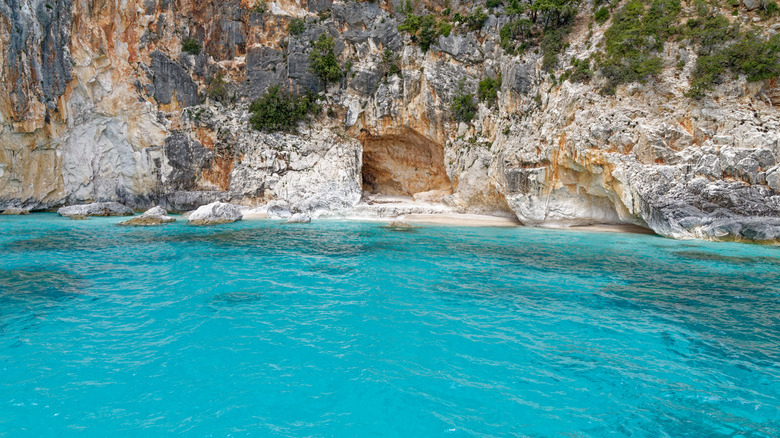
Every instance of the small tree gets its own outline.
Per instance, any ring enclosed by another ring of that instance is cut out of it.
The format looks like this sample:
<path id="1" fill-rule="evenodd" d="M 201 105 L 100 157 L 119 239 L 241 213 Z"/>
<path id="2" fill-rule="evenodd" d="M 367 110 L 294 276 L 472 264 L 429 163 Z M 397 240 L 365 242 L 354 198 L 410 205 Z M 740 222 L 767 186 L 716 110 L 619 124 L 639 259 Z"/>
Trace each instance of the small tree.
<path id="1" fill-rule="evenodd" d="M 462 78 L 458 84 L 458 88 L 453 98 L 451 105 L 451 111 L 454 119 L 459 122 L 470 123 L 476 115 L 477 109 L 477 105 L 472 94 L 467 92 L 465 88 L 465 78 Z"/>
<path id="2" fill-rule="evenodd" d="M 337 82 L 341 79 L 342 75 L 341 68 L 334 53 L 335 43 L 333 38 L 323 33 L 314 43 L 314 47 L 309 56 L 310 71 L 326 86 L 330 83 Z"/>

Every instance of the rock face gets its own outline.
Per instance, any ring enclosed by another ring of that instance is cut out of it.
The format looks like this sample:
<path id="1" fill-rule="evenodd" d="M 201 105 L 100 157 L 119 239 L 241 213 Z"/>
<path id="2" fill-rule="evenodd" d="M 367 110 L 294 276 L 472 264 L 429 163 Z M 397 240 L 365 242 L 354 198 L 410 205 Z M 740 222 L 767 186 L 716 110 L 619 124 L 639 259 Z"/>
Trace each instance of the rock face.
<path id="1" fill-rule="evenodd" d="M 118 225 L 125 226 L 153 226 L 162 225 L 175 222 L 176 219 L 168 215 L 167 211 L 160 206 L 156 206 L 148 210 L 141 215 L 119 223 Z"/>
<path id="2" fill-rule="evenodd" d="M 243 216 L 239 207 L 226 203 L 216 202 L 200 207 L 188 216 L 188 221 L 190 225 L 211 225 L 229 223 L 241 220 Z"/>
<path id="3" fill-rule="evenodd" d="M 89 204 L 66 206 L 68 207 L 61 207 L 57 212 L 60 216 L 69 217 L 107 216 L 124 216 L 133 215 L 133 210 L 124 205 L 114 202 L 99 202 Z"/>
<path id="4" fill-rule="evenodd" d="M 604 80 L 597 74 L 584 84 L 561 78 L 574 59 L 587 59 L 600 50 L 608 24 L 592 23 L 592 4 L 584 1 L 553 72 L 544 71 L 542 53 L 532 49 L 513 56 L 501 48 L 500 30 L 508 18 L 496 8 L 478 31 L 456 22 L 450 34 L 436 37 L 426 53 L 398 26 L 405 16 L 395 10 L 400 2 L 351 2 L 324 0 L 267 2 L 266 12 L 258 12 L 249 1 L 79 0 L 8 0 L 0 8 L 0 208 L 46 209 L 63 205 L 115 202 L 143 210 L 157 205 L 179 213 L 217 202 L 253 206 L 268 204 L 267 216 L 288 219 L 295 211 L 312 217 L 367 212 L 377 216 L 420 209 L 414 205 L 370 206 L 360 203 L 363 194 L 408 196 L 448 212 L 513 214 L 526 225 L 631 223 L 669 237 L 772 242 L 780 235 L 780 91 L 777 78 L 752 83 L 739 76 L 717 83 L 709 98 L 686 98 L 697 50 L 678 41 L 667 42 L 660 53 L 663 71 L 650 81 L 619 86 L 613 96 L 599 93 Z M 324 110 L 294 134 L 255 132 L 249 127 L 249 104 L 276 83 L 299 92 L 318 92 Z M 339 83 L 324 87 L 308 68 L 312 41 L 324 33 L 333 37 L 339 63 L 352 67 Z M 453 121 L 451 105 L 458 88 L 475 94 L 483 78 L 502 78 L 495 102 L 479 102 L 473 122 Z M 751 21 L 761 2 L 744 0 L 734 20 Z M 779 27 L 778 18 L 762 17 L 757 30 L 771 34 Z M 293 18 L 305 19 L 304 32 L 293 36 L 286 29 Z M 453 12 L 472 13 L 477 4 L 454 1 Z M 441 13 L 441 5 L 425 0 L 414 6 Z M 182 51 L 185 38 L 196 41 L 200 50 Z"/>

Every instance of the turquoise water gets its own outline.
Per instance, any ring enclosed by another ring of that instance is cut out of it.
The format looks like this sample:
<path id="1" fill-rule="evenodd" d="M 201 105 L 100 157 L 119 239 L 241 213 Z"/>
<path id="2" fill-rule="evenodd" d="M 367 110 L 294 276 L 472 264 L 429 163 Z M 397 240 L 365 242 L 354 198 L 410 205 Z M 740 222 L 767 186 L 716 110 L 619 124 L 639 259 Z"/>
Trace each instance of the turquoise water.
<path id="1" fill-rule="evenodd" d="M 48 214 L 0 219 L 0 436 L 163 436 L 224 437 L 256 436 L 433 437 L 493 436 L 778 437 L 780 428 L 780 248 L 676 241 L 650 236 L 517 229 L 424 227 L 410 232 L 391 231 L 370 223 L 323 221 L 301 226 L 262 221 L 198 228 L 179 223 L 161 228 L 130 229 L 115 226 L 118 217 L 73 221 Z"/>

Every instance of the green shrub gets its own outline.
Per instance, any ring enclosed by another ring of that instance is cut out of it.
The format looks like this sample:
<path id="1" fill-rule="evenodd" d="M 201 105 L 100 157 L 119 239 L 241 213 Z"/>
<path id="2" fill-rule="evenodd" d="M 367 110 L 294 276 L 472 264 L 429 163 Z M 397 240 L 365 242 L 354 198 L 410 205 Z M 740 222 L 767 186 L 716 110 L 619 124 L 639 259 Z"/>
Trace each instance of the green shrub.
<path id="1" fill-rule="evenodd" d="M 251 104 L 250 109 L 251 115 L 249 120 L 252 127 L 257 130 L 268 132 L 284 131 L 289 132 L 295 132 L 299 122 L 309 119 L 310 114 L 315 114 L 320 111 L 320 107 L 316 102 L 316 96 L 312 94 L 298 95 L 281 89 L 278 84 L 269 88 L 264 95 Z"/>
<path id="2" fill-rule="evenodd" d="M 590 68 L 590 58 L 582 60 L 575 59 L 573 63 L 574 68 L 570 72 L 568 76 L 568 80 L 575 83 L 580 83 L 589 81 L 592 78 L 593 74 L 592 70 Z"/>
<path id="3" fill-rule="evenodd" d="M 401 25 L 398 26 L 398 30 L 407 32 L 410 36 L 412 41 L 418 43 L 423 52 L 427 52 L 438 36 L 443 35 L 448 36 L 451 30 L 451 25 L 444 20 L 437 22 L 436 17 L 431 14 L 420 16 L 409 13 Z"/>
<path id="4" fill-rule="evenodd" d="M 182 51 L 195 55 L 199 54 L 201 50 L 200 44 L 194 39 L 190 38 L 186 38 L 182 44 Z"/>
<path id="5" fill-rule="evenodd" d="M 485 78 L 478 83 L 478 90 L 477 94 L 480 101 L 485 101 L 490 106 L 494 105 L 497 99 L 497 95 L 498 91 L 501 87 L 502 81 L 502 75 L 499 73 L 496 79 L 488 77 Z"/>
<path id="6" fill-rule="evenodd" d="M 458 88 L 453 98 L 451 105 L 451 110 L 453 118 L 457 121 L 460 122 L 470 123 L 476 115 L 477 109 L 477 105 L 472 94 L 468 93 L 465 89 L 465 78 L 459 81 Z"/>
<path id="7" fill-rule="evenodd" d="M 778 6 L 777 1 L 771 0 L 762 4 L 762 12 L 767 16 L 773 16 L 777 15 L 780 11 L 780 6 Z"/>
<path id="8" fill-rule="evenodd" d="M 576 5 L 578 0 L 535 0 L 530 4 L 531 17 L 532 21 L 539 22 L 545 27 L 556 27 L 570 23 L 576 14 L 577 10 Z"/>
<path id="9" fill-rule="evenodd" d="M 267 8 L 266 2 L 263 0 L 256 0 L 254 6 L 250 9 L 252 13 L 257 13 L 261 14 L 266 12 Z"/>
<path id="10" fill-rule="evenodd" d="M 659 74 L 662 68 L 661 58 L 657 56 L 668 37 L 676 32 L 675 23 L 681 7 L 679 0 L 645 0 L 629 0 L 613 17 L 612 23 L 605 33 L 605 49 L 599 67 L 608 82 L 601 92 L 613 93 L 617 85 L 628 82 L 643 81 L 650 76 Z"/>
<path id="11" fill-rule="evenodd" d="M 288 26 L 288 32 L 292 35 L 302 35 L 305 31 L 305 20 L 298 18 L 294 18 L 296 19 L 291 20 Z"/>
<path id="12" fill-rule="evenodd" d="M 427 15 L 422 18 L 419 33 L 419 44 L 423 52 L 427 52 L 435 40 L 438 36 L 438 29 L 436 19 L 434 15 Z"/>
<path id="13" fill-rule="evenodd" d="M 596 13 L 594 18 L 597 23 L 602 24 L 608 20 L 610 16 L 610 14 L 609 9 L 605 7 L 601 7 Z"/>
<path id="14" fill-rule="evenodd" d="M 448 37 L 450 36 L 452 28 L 452 24 L 445 20 L 441 20 L 438 25 L 438 33 L 443 36 Z"/>
<path id="15" fill-rule="evenodd" d="M 225 102 L 228 98 L 228 94 L 227 83 L 224 79 L 224 73 L 221 71 L 211 78 L 207 87 L 207 96 L 212 100 L 221 102 Z"/>
<path id="16" fill-rule="evenodd" d="M 380 65 L 381 70 L 385 76 L 392 77 L 390 76 L 397 75 L 402 78 L 402 71 L 398 64 L 399 60 L 398 56 L 389 48 L 385 48 Z"/>
<path id="17" fill-rule="evenodd" d="M 477 31 L 481 30 L 488 17 L 481 7 L 477 7 L 477 8 L 473 14 L 465 15 L 461 15 L 460 13 L 456 13 L 452 20 L 455 22 L 460 22 L 465 24 L 469 29 L 473 31 Z"/>
<path id="18" fill-rule="evenodd" d="M 503 5 L 503 0 L 486 0 L 486 7 L 491 9 L 494 8 L 499 7 Z"/>
<path id="19" fill-rule="evenodd" d="M 747 80 L 753 82 L 780 76 L 780 34 L 765 40 L 756 35 L 759 33 L 753 30 L 741 34 L 732 44 L 711 49 L 708 53 L 700 52 L 692 76 L 691 86 L 687 93 L 689 97 L 697 98 L 701 97 L 717 83 L 721 81 L 723 75 L 729 72 L 747 75 Z"/>
<path id="20" fill-rule="evenodd" d="M 341 68 L 334 53 L 335 43 L 333 38 L 324 33 L 314 42 L 314 46 L 309 56 L 310 71 L 326 86 L 331 83 L 338 82 L 342 76 Z"/>
<path id="21" fill-rule="evenodd" d="M 543 56 L 542 69 L 546 71 L 551 71 L 557 66 L 557 56 L 563 49 L 565 45 L 564 42 L 565 37 L 569 32 L 572 26 L 566 26 L 561 28 L 547 29 L 541 39 L 540 46 L 543 52 Z"/>
<path id="22" fill-rule="evenodd" d="M 531 42 L 533 24 L 530 20 L 523 18 L 517 18 L 510 21 L 499 29 L 500 45 L 508 54 L 513 54 L 517 51 L 522 52 Z M 517 42 L 520 42 L 520 47 L 516 46 Z"/>
<path id="23" fill-rule="evenodd" d="M 526 4 L 522 3 L 518 0 L 509 0 L 506 10 L 507 14 L 511 16 L 519 15 L 525 13 L 526 9 Z"/>

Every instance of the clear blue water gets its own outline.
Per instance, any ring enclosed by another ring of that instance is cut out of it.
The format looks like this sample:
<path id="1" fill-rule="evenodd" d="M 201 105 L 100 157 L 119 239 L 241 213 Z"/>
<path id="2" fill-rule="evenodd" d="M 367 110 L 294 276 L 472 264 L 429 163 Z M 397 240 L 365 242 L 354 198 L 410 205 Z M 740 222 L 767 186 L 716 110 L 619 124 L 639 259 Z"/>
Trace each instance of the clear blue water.
<path id="1" fill-rule="evenodd" d="M 197 229 L 181 223 L 162 228 L 128 229 L 115 226 L 118 217 L 73 222 L 48 214 L 0 219 L 0 436 L 164 436 L 223 437 L 257 436 L 434 437 L 491 436 L 780 437 L 780 248 L 674 241 L 652 236 L 550 231 L 530 229 L 424 227 L 412 232 L 396 232 L 368 223 L 325 221 L 302 226 L 260 221 Z"/>

